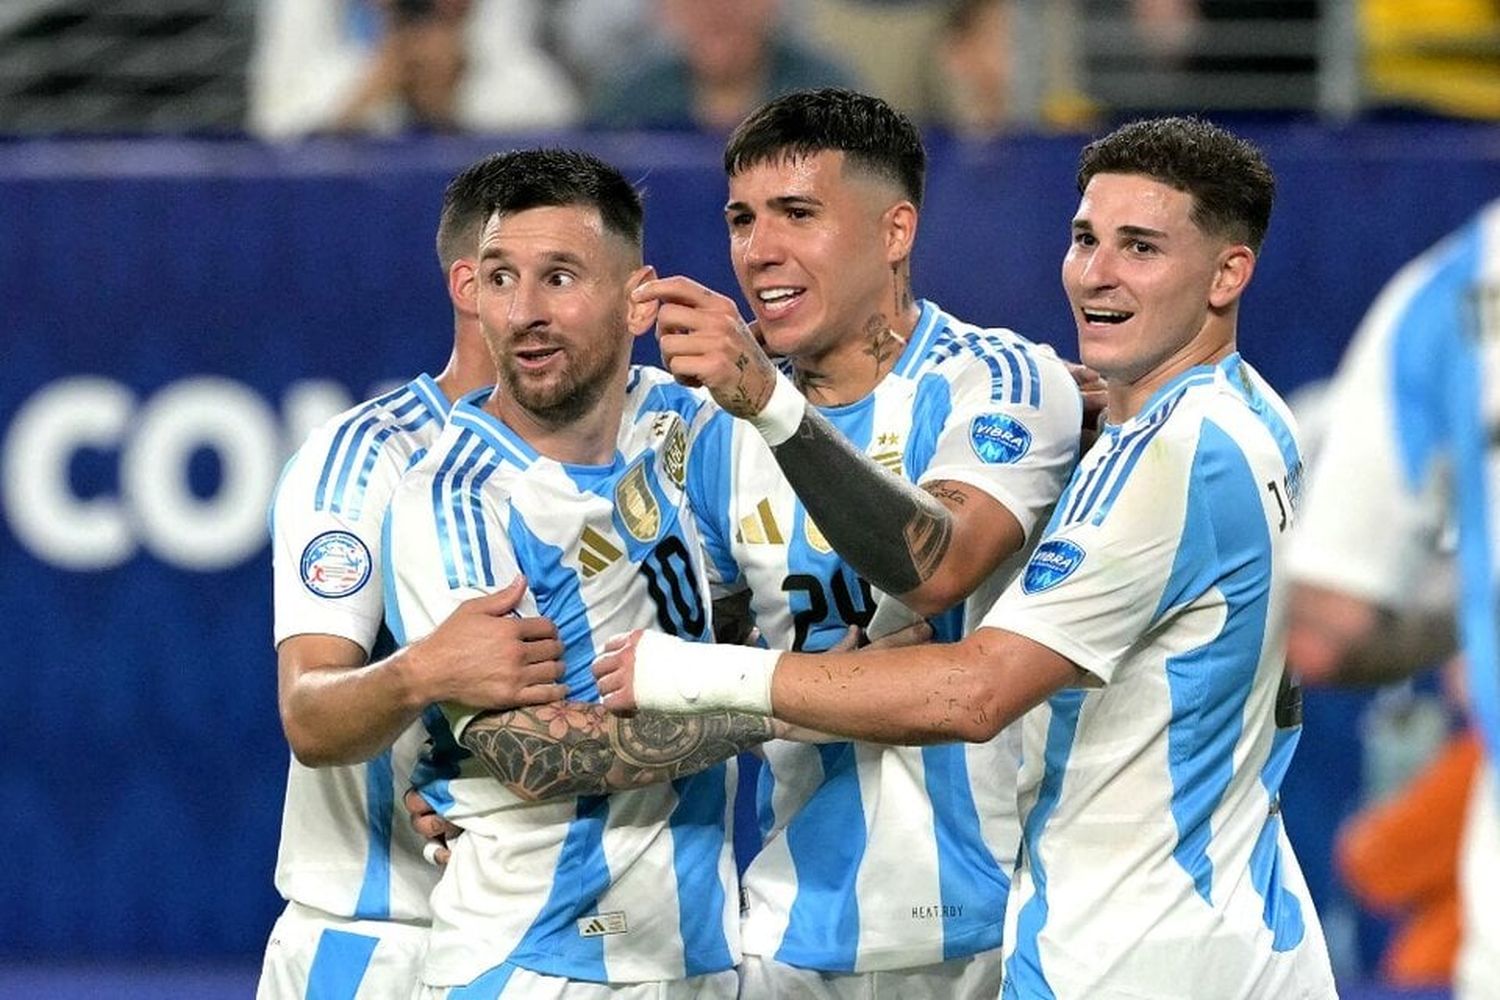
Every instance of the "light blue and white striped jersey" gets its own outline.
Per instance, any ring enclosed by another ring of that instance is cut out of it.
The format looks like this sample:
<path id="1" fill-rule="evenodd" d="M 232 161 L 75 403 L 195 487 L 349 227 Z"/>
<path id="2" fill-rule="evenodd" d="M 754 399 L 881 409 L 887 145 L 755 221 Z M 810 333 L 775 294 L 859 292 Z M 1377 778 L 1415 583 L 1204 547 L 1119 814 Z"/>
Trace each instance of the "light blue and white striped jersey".
<path id="1" fill-rule="evenodd" d="M 1460 587 L 1458 610 L 1468 678 L 1469 715 L 1483 741 L 1488 760 L 1469 804 L 1460 870 L 1464 939 L 1455 971 L 1455 994 L 1480 996 L 1500 982 L 1500 915 L 1487 895 L 1500 880 L 1500 825 L 1495 762 L 1500 758 L 1500 643 L 1497 639 L 1497 539 L 1500 533 L 1500 352 L 1500 201 L 1495 201 L 1462 228 L 1400 270 L 1371 307 L 1332 385 L 1330 405 L 1335 416 L 1313 470 L 1303 523 L 1294 542 L 1292 566 L 1296 579 L 1354 595 L 1389 608 L 1430 607 L 1432 598 L 1451 599 L 1445 588 L 1432 586 L 1429 568 L 1448 528 L 1456 522 Z"/>
<path id="2" fill-rule="evenodd" d="M 1026 636 L 1075 662 L 1102 686 L 1061 691 L 1024 717 L 1019 796 L 1024 838 L 1006 918 L 1006 998 L 1321 998 L 1335 995 L 1322 932 L 1279 816 L 1279 788 L 1301 730 L 1298 689 L 1284 682 L 1285 543 L 1300 492 L 1301 461 L 1292 419 L 1284 404 L 1236 353 L 1216 365 L 1193 368 L 1169 382 L 1129 421 L 1108 427 L 1077 468 L 1026 568 L 983 622 Z"/>
<path id="3" fill-rule="evenodd" d="M 1496 540 L 1500 533 L 1500 371 L 1500 202 L 1493 202 L 1466 225 L 1402 269 L 1373 304 L 1335 380 L 1330 406 L 1335 415 L 1311 481 L 1307 517 L 1292 552 L 1295 577 L 1395 608 L 1410 604 L 1443 526 L 1457 521 L 1461 635 L 1467 661 L 1470 711 L 1492 760 L 1500 760 L 1500 622 L 1496 610 L 1500 587 Z"/>
<path id="4" fill-rule="evenodd" d="M 424 375 L 397 389 L 336 416 L 314 432 L 290 460 L 277 487 L 271 515 L 276 643 L 300 634 L 329 634 L 356 642 L 376 660 L 394 649 L 383 622 L 382 528 L 389 500 L 402 474 L 441 432 L 449 404 L 434 380 Z M 438 871 L 421 857 L 423 841 L 413 832 L 400 799 L 427 733 L 414 724 L 386 752 L 359 766 L 310 768 L 291 760 L 275 879 L 282 897 L 340 917 L 425 921 L 429 916 L 428 898 Z"/>
<path id="5" fill-rule="evenodd" d="M 597 701 L 590 665 L 608 637 L 636 628 L 657 628 L 697 641 L 711 640 L 711 615 L 698 535 L 686 503 L 684 483 L 694 424 L 710 404 L 657 369 L 633 368 L 614 460 L 601 466 L 566 465 L 540 455 L 510 428 L 481 408 L 487 390 L 456 403 L 445 432 L 397 489 L 387 523 L 388 614 L 401 642 L 422 638 L 467 598 L 495 591 L 523 572 L 530 586 L 520 613 L 545 615 L 556 624 L 563 644 L 570 701 Z M 735 881 L 728 818 L 735 777 L 732 762 L 681 780 L 608 795 L 527 802 L 508 791 L 470 756 L 454 767 L 425 774 L 423 791 L 442 814 L 465 830 L 432 900 L 433 924 L 423 981 L 434 987 L 464 984 L 505 961 L 547 975 L 600 983 L 676 979 L 729 969 L 739 960 Z M 445 706 L 447 721 L 457 735 L 473 715 L 459 706 Z"/>
<path id="6" fill-rule="evenodd" d="M 904 748 L 845 742 L 820 745 L 767 743 L 758 799 L 763 848 L 743 875 L 745 951 L 799 966 L 830 971 L 864 971 L 922 966 L 998 947 L 1018 831 L 1014 806 L 1015 756 L 1004 735 L 987 745 Z M 917 327 L 893 371 L 862 401 L 821 411 L 848 440 L 894 472 L 914 482 L 960 480 L 992 495 L 1015 516 L 1029 536 L 1053 504 L 1077 458 L 1081 403 L 1075 384 L 1057 357 L 1006 330 L 978 330 L 923 302 Z M 725 591 L 749 588 L 756 622 L 771 648 L 824 650 L 842 637 L 848 624 L 866 625 L 875 607 L 870 589 L 831 549 L 796 497 L 762 438 L 749 425 L 720 413 L 696 442 L 688 483 L 710 555 L 710 574 Z M 981 613 L 1025 558 L 1019 555 L 974 597 Z M 962 607 L 938 619 L 939 638 L 956 639 L 964 628 Z"/>

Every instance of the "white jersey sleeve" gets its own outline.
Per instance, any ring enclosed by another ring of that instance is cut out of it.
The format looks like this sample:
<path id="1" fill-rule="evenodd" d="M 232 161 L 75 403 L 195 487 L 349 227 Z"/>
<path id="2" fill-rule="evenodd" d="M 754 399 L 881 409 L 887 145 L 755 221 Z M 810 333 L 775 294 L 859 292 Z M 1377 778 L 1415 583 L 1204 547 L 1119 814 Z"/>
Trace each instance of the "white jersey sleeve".
<path id="1" fill-rule="evenodd" d="M 1391 433 L 1398 421 L 1392 341 L 1414 294 L 1423 287 L 1430 269 L 1416 266 L 1402 273 L 1379 297 L 1357 333 L 1330 389 L 1328 427 L 1309 476 L 1308 490 L 1297 533 L 1293 535 L 1289 563 L 1292 578 L 1388 606 L 1399 606 L 1417 589 L 1411 585 L 1430 565 L 1444 521 L 1444 476 L 1429 477 L 1419 490 L 1407 485 L 1399 448 L 1392 446 Z"/>
<path id="2" fill-rule="evenodd" d="M 1116 667 L 1153 625 L 1185 531 L 1189 479 L 1196 449 L 1193 442 L 1169 440 L 1194 425 L 1156 425 L 1135 429 L 1136 442 L 1102 440 L 1080 466 L 1072 488 L 1059 503 L 1050 528 L 1018 578 L 1013 581 L 981 623 L 1023 635 L 1064 656 L 1107 685 Z"/>
<path id="3" fill-rule="evenodd" d="M 1082 409 L 1080 394 L 1062 362 L 1049 350 L 1031 344 L 1005 330 L 959 330 L 952 333 L 964 346 L 964 352 L 938 365 L 934 371 L 949 379 L 950 406 L 929 464 L 918 479 L 919 486 L 943 480 L 958 482 L 978 488 L 1004 506 L 1018 521 L 1028 540 L 1050 511 L 1078 459 Z"/>
<path id="4" fill-rule="evenodd" d="M 382 619 L 382 591 L 379 575 L 385 496 L 369 497 L 368 483 L 395 483 L 406 456 L 396 448 L 371 452 L 369 469 L 358 456 L 361 475 L 342 475 L 348 428 L 343 422 L 316 431 L 289 461 L 276 492 L 271 517 L 273 547 L 274 639 L 276 644 L 298 634 L 330 634 L 358 643 L 368 654 L 374 645 Z M 356 488 L 363 477 L 365 488 Z"/>

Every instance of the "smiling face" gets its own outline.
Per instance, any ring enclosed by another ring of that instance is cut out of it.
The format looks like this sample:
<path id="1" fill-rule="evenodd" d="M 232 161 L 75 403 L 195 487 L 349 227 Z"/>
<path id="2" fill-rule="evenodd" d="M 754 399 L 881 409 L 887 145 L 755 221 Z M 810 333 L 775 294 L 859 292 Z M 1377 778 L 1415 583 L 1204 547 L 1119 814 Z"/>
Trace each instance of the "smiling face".
<path id="1" fill-rule="evenodd" d="M 1137 387 L 1136 403 L 1186 367 L 1216 360 L 1233 349 L 1237 300 L 1253 268 L 1254 256 L 1248 247 L 1202 231 L 1192 219 L 1193 196 L 1144 175 L 1099 173 L 1087 183 L 1072 225 L 1072 240 L 1062 266 L 1062 278 L 1077 324 L 1081 361 L 1105 376 L 1113 388 Z M 1115 420 L 1129 415 L 1119 413 L 1112 397 L 1110 414 Z"/>
<path id="2" fill-rule="evenodd" d="M 597 209 L 570 205 L 533 208 L 489 218 L 480 236 L 477 308 L 484 335 L 504 388 L 501 405 L 513 403 L 549 425 L 571 422 L 590 410 L 612 383 L 621 382 L 629 359 L 631 337 L 628 289 L 637 260 L 626 240 L 606 230 Z"/>
<path id="3" fill-rule="evenodd" d="M 886 182 L 846 168 L 842 151 L 823 151 L 807 157 L 779 157 L 744 168 L 729 178 L 729 200 L 725 210 L 732 262 L 742 291 L 759 323 L 760 332 L 772 353 L 805 359 L 821 358 L 842 345 L 867 337 L 872 323 L 882 331 L 895 322 L 893 268 L 909 254 L 909 238 L 903 234 L 892 240 L 891 220 L 898 204 L 908 205 Z"/>

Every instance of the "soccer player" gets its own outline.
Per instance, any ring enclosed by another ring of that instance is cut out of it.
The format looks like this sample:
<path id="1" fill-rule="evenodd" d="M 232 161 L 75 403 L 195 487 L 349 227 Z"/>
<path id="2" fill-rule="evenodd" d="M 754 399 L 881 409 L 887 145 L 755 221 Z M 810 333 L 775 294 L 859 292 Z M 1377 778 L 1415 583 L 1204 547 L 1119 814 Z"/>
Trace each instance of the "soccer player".
<path id="1" fill-rule="evenodd" d="M 1255 147 L 1202 120 L 1172 118 L 1130 124 L 1084 148 L 1078 178 L 1081 195 L 1061 276 L 1077 323 L 1082 361 L 1108 379 L 1109 424 L 1075 471 L 1025 569 L 970 636 L 955 644 L 818 656 L 741 648 L 723 650 L 712 674 L 668 637 L 636 633 L 613 640 L 594 668 L 606 703 L 617 709 L 748 709 L 849 737 L 895 743 L 985 740 L 1024 714 L 1020 804 L 1024 839 L 1006 918 L 1006 997 L 1333 997 L 1335 993 L 1324 941 L 1279 816 L 1278 789 L 1299 734 L 1298 699 L 1283 674 L 1284 542 L 1292 522 L 1300 460 L 1287 408 L 1235 350 L 1239 299 L 1251 279 L 1270 212 L 1275 182 Z"/>
<path id="2" fill-rule="evenodd" d="M 901 606 L 933 617 L 939 639 L 959 639 L 966 611 L 980 615 L 1018 566 L 1077 460 L 1081 403 L 1073 380 L 1057 357 L 1009 331 L 977 329 L 912 294 L 911 261 L 923 191 L 925 152 L 913 123 L 878 98 L 830 88 L 773 99 L 738 126 L 725 150 L 731 259 L 767 351 L 784 358 L 791 377 L 779 375 L 729 300 L 680 277 L 644 283 L 636 299 L 658 302 L 661 354 L 674 375 L 707 386 L 725 409 L 696 441 L 688 480 L 718 583 L 728 592 L 747 590 L 754 622 L 771 648 L 820 651 L 830 648 L 850 624 L 869 625 L 877 605 L 869 584 L 900 599 L 881 601 L 881 620 Z M 914 995 L 993 998 L 999 989 L 1005 900 L 1017 841 L 1014 750 L 999 739 L 977 746 L 885 747 L 852 742 L 767 744 L 758 799 L 765 845 L 742 876 L 745 901 L 743 988 L 746 996 L 859 996 L 872 989 Z"/>
<path id="3" fill-rule="evenodd" d="M 397 803 L 426 734 L 418 719 L 426 704 L 451 697 L 491 707 L 554 701 L 562 695 L 557 631 L 544 619 L 518 620 L 508 615 L 520 599 L 524 583 L 462 606 L 425 641 L 396 653 L 382 621 L 381 531 L 388 499 L 409 463 L 435 440 L 455 397 L 494 380 L 494 368 L 478 332 L 471 247 L 483 222 L 493 161 L 484 159 L 459 174 L 445 192 L 436 246 L 453 304 L 454 338 L 450 361 L 438 378 L 422 375 L 398 389 L 352 408 L 313 432 L 289 462 L 272 504 L 273 568 L 280 713 L 293 756 L 290 765 L 275 883 L 288 904 L 271 932 L 257 995 L 266 1000 L 334 995 L 406 999 L 414 988 L 425 946 L 429 894 L 438 877 Z"/>
<path id="4" fill-rule="evenodd" d="M 1288 663 L 1314 681 L 1389 680 L 1442 660 L 1463 640 L 1471 722 L 1481 739 L 1485 762 L 1473 787 L 1466 823 L 1461 872 L 1463 940 L 1455 974 L 1455 994 L 1462 998 L 1492 996 L 1500 977 L 1500 925 L 1484 891 L 1500 878 L 1500 808 L 1494 762 L 1500 752 L 1500 653 L 1496 638 L 1494 508 L 1488 495 L 1498 480 L 1493 373 L 1500 371 L 1496 286 L 1500 276 L 1500 202 L 1494 202 L 1460 229 L 1403 268 L 1374 302 L 1334 382 L 1330 405 L 1336 415 L 1312 473 L 1306 508 L 1292 552 L 1294 587 Z M 1446 527 L 1458 527 L 1458 629 L 1451 605 L 1430 606 L 1428 576 Z"/>
<path id="5" fill-rule="evenodd" d="M 629 367 L 631 339 L 651 327 L 656 307 L 628 297 L 653 272 L 641 262 L 642 210 L 638 196 L 616 170 L 583 153 L 543 150 L 506 154 L 478 245 L 478 314 L 501 381 L 457 402 L 444 431 L 396 489 L 386 523 L 388 613 L 399 641 L 418 640 L 470 600 L 484 600 L 524 573 L 529 587 L 517 610 L 556 621 L 563 647 L 568 701 L 530 709 L 482 713 L 454 698 L 442 705 L 452 735 L 473 757 L 440 757 L 422 785 L 443 816 L 464 830 L 432 899 L 433 923 L 423 980 L 431 997 L 733 997 L 737 994 L 738 900 L 726 818 L 734 785 L 733 755 L 785 731 L 762 716 L 727 712 L 689 719 L 650 715 L 619 721 L 598 704 L 589 667 L 605 636 L 624 628 L 655 627 L 696 644 L 712 636 L 706 577 L 684 486 L 695 427 L 711 408 L 705 396 L 677 385 L 661 370 Z"/>

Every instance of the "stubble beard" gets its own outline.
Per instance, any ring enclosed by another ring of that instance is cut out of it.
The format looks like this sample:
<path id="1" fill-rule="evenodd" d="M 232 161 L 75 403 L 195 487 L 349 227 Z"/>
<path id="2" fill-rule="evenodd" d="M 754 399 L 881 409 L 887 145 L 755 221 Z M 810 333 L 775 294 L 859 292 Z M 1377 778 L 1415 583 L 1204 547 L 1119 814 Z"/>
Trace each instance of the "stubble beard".
<path id="1" fill-rule="evenodd" d="M 503 357 L 498 367 L 506 392 L 524 409 L 544 424 L 555 426 L 565 425 L 579 420 L 596 406 L 615 377 L 620 357 L 627 345 L 625 324 L 619 321 L 611 332 L 606 345 L 590 349 L 563 348 L 565 363 L 561 371 L 545 380 L 530 378 L 516 366 L 512 356 Z"/>

